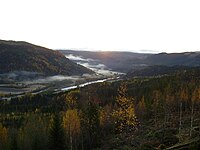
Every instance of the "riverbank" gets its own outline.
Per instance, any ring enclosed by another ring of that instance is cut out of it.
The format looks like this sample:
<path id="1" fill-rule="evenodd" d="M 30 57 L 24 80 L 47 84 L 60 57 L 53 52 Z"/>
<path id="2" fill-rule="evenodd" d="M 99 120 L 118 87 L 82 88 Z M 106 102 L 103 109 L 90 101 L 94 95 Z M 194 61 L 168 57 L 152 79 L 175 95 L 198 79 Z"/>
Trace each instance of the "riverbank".
<path id="1" fill-rule="evenodd" d="M 105 82 L 107 81 L 112 82 L 116 80 L 118 80 L 121 78 L 120 77 L 116 75 L 114 76 L 107 76 L 79 77 L 67 77 L 69 78 L 63 77 L 61 78 L 60 76 L 52 77 L 50 77 L 46 79 L 38 79 L 38 80 L 22 82 L 13 84 L 0 84 L 0 100 L 10 100 L 13 98 L 21 97 L 27 95 L 25 94 L 29 93 L 34 95 L 49 91 L 50 92 L 51 92 L 54 94 L 78 88 L 81 88 L 92 84 Z M 56 78 L 57 80 L 54 79 Z"/>

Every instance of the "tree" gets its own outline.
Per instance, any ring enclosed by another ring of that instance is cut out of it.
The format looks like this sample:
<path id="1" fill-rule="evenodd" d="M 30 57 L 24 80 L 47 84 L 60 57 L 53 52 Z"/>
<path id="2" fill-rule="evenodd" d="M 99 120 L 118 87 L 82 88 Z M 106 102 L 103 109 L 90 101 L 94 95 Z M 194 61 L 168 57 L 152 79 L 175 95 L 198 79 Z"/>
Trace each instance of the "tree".
<path id="1" fill-rule="evenodd" d="M 80 96 L 80 91 L 78 90 L 74 90 L 69 92 L 68 92 L 66 96 L 65 94 L 65 100 L 66 98 L 65 104 L 66 102 L 66 108 L 69 109 L 67 108 L 71 109 L 74 109 L 78 107 L 78 103 L 77 102 Z"/>
<path id="2" fill-rule="evenodd" d="M 62 122 L 58 113 L 56 113 L 53 117 L 52 123 L 50 128 L 49 135 L 49 148 L 52 150 L 62 150 L 66 149 L 65 139 L 64 130 Z"/>
<path id="3" fill-rule="evenodd" d="M 192 93 L 191 102 L 191 113 L 190 128 L 190 136 L 191 138 L 193 129 L 194 115 L 195 117 L 194 112 L 195 114 L 194 110 L 194 106 L 197 100 L 198 101 L 200 98 L 200 89 L 196 88 L 195 88 Z"/>
<path id="4" fill-rule="evenodd" d="M 180 133 L 182 128 L 183 120 L 182 122 L 183 116 L 182 117 L 183 112 L 183 102 L 185 104 L 188 99 L 188 89 L 184 88 L 181 88 L 180 95 L 180 109 L 179 124 L 179 135 Z"/>
<path id="5" fill-rule="evenodd" d="M 172 117 L 171 113 L 175 112 L 178 106 L 178 101 L 176 99 L 176 93 L 175 95 L 173 89 L 174 91 L 174 89 L 172 85 L 171 86 L 170 81 L 164 89 L 164 101 L 165 99 L 164 104 L 164 127 L 165 129 L 166 125 L 168 125 L 172 126 L 174 124 L 172 123 L 168 123 L 170 122 L 170 118 Z"/>
<path id="6" fill-rule="evenodd" d="M 38 149 L 36 150 L 40 149 L 44 150 L 47 149 L 48 137 L 48 131 L 47 133 L 48 126 L 47 128 L 48 121 L 43 119 L 45 118 L 43 117 L 39 114 L 29 114 L 25 124 L 24 127 L 19 130 L 19 134 L 18 139 L 20 141 L 19 145 L 21 149 L 33 149 L 31 150 Z"/>
<path id="7" fill-rule="evenodd" d="M 158 90 L 154 90 L 153 92 L 153 96 L 154 102 L 153 103 L 154 115 L 155 119 L 154 117 L 155 126 L 158 126 L 158 121 L 157 123 L 158 120 L 158 116 L 159 118 L 160 112 L 164 111 L 161 109 L 163 109 L 163 105 L 162 96 L 161 92 Z"/>
<path id="8" fill-rule="evenodd" d="M 70 148 L 71 150 L 73 149 L 73 145 L 76 146 L 77 146 L 77 143 L 76 142 L 79 136 L 80 132 L 80 120 L 77 109 L 69 109 L 65 114 L 63 121 L 64 123 L 64 129 L 65 129 L 67 133 L 67 137 L 69 137 L 70 144 Z"/>
<path id="9" fill-rule="evenodd" d="M 16 129 L 11 129 L 10 134 L 11 134 L 10 145 L 10 150 L 18 150 L 19 149 L 17 140 L 18 134 Z"/>
<path id="10" fill-rule="evenodd" d="M 101 136 L 103 136 L 104 137 L 108 135 L 108 134 L 112 134 L 113 132 L 114 122 L 112 116 L 113 106 L 111 104 L 107 104 L 107 105 L 101 108 L 99 114 L 100 125 L 101 133 L 100 132 Z"/>
<path id="11" fill-rule="evenodd" d="M 139 117 L 143 119 L 146 118 L 146 113 L 147 115 L 146 111 L 147 113 L 146 106 L 144 97 L 143 95 L 137 106 L 137 112 L 138 116 L 141 116 Z"/>
<path id="12" fill-rule="evenodd" d="M 115 122 L 117 131 L 119 131 L 119 133 L 125 132 L 126 133 L 130 133 L 130 131 L 134 131 L 136 129 L 137 121 L 135 113 L 134 104 L 133 98 L 128 96 L 127 93 L 127 88 L 126 84 L 123 84 L 119 87 L 118 92 L 118 96 L 116 98 L 117 107 L 115 111 L 114 109 L 113 116 L 116 120 Z"/>
<path id="13" fill-rule="evenodd" d="M 92 149 L 96 147 L 99 143 L 99 136 L 100 122 L 99 111 L 98 106 L 94 104 L 94 103 L 90 101 L 87 106 L 86 110 L 83 111 L 82 116 L 81 124 L 82 128 L 82 134 L 84 137 L 85 142 L 85 146 L 83 146 L 87 149 Z"/>
<path id="14" fill-rule="evenodd" d="M 8 135 L 7 130 L 5 127 L 4 128 L 2 124 L 0 124 L 0 149 L 6 149 L 6 148 L 8 137 L 7 133 Z"/>

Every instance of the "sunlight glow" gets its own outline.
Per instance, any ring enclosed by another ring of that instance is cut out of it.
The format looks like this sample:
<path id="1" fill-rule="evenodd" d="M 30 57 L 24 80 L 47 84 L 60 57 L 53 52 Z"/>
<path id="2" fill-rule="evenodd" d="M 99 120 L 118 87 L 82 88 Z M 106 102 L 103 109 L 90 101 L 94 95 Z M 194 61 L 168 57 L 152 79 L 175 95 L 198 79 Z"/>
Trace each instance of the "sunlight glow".
<path id="1" fill-rule="evenodd" d="M 55 49 L 72 49 L 107 50 L 138 51 L 137 52 L 147 51 L 164 52 L 162 51 L 171 52 L 192 51 L 196 51 L 200 50 L 200 24 L 199 20 L 200 8 L 199 10 L 200 2 L 197 0 L 169 0 L 165 1 L 159 0 L 103 0 L 99 1 L 89 0 L 57 0 L 59 1 L 51 0 L 0 0 L 1 4 L 0 15 L 1 13 L 0 35 L 0 39 L 5 40 L 14 40 L 27 41 L 39 45 Z"/>

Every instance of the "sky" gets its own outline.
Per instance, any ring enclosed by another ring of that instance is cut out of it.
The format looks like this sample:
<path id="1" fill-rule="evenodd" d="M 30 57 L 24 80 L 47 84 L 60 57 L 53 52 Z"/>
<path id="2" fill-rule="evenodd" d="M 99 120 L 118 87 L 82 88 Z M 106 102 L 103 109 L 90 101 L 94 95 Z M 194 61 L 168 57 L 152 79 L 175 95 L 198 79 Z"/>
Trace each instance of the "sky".
<path id="1" fill-rule="evenodd" d="M 109 50 L 141 52 L 150 52 L 154 53 L 161 52 L 170 52 L 200 51 L 200 0 L 0 0 L 0 39 L 5 40 L 25 41 L 53 49 L 73 49 L 96 50 Z"/>

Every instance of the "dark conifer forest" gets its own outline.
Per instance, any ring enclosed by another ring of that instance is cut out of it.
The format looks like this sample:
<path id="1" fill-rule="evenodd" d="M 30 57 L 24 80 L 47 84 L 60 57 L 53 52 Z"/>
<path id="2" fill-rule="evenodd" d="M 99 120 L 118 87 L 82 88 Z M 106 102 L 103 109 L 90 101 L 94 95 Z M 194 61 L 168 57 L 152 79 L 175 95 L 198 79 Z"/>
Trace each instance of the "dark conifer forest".
<path id="1" fill-rule="evenodd" d="M 45 92 L 37 95 L 27 94 L 22 97 L 5 100 L 0 101 L 0 149 L 11 150 L 40 150 L 65 150 L 69 149 L 71 150 L 108 149 L 136 149 L 141 150 L 152 149 L 166 149 L 170 150 L 175 149 L 192 149 L 196 150 L 200 148 L 200 72 L 198 68 L 187 70 L 182 70 L 169 75 L 156 76 L 150 77 L 125 78 L 121 81 L 97 83 L 81 88 L 59 93 Z"/>

